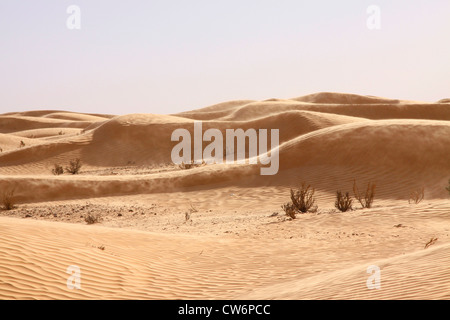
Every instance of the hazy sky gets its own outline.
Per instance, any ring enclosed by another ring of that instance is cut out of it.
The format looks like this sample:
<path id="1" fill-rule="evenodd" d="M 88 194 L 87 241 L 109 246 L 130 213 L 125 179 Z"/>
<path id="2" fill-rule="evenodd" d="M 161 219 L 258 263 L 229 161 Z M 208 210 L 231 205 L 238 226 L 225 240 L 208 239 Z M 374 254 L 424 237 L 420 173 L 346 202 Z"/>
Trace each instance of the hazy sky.
<path id="1" fill-rule="evenodd" d="M 274 0 L 180 1 L 42 0 L 0 0 L 0 113 L 40 109 L 52 109 L 96 113 L 124 114 L 129 113 L 172 113 L 203 107 L 228 100 L 247 99 L 290 98 L 322 91 L 344 92 L 413 100 L 432 101 L 450 97 L 450 0 L 444 0 L 353 0 L 331 1 Z M 81 9 L 80 30 L 67 28 L 67 7 L 74 4 Z M 367 9 L 371 4 L 380 7 L 380 29 L 370 30 L 367 26 Z"/>

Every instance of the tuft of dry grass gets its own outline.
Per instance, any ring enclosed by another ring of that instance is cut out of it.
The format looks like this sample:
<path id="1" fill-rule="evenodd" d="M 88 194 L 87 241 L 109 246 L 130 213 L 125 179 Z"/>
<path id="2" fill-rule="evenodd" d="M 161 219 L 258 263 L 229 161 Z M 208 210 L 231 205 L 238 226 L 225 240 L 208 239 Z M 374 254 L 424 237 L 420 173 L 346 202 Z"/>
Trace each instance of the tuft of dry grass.
<path id="1" fill-rule="evenodd" d="M 57 164 L 55 164 L 53 170 L 52 168 L 52 173 L 55 175 L 61 175 L 65 172 L 64 171 L 63 167 Z"/>
<path id="2" fill-rule="evenodd" d="M 197 167 L 203 166 L 206 165 L 205 161 L 202 161 L 202 163 L 197 163 L 193 161 L 189 162 L 191 163 L 186 163 L 182 162 L 178 167 L 184 170 L 191 169 Z"/>
<path id="3" fill-rule="evenodd" d="M 417 204 L 421 202 L 424 198 L 424 187 L 423 187 L 420 189 L 416 190 L 412 192 L 411 193 L 409 198 L 408 203 L 413 203 Z"/>
<path id="4" fill-rule="evenodd" d="M 438 239 L 439 238 L 434 238 L 434 237 L 430 239 L 425 245 L 424 249 L 426 249 L 430 246 L 434 244 L 435 244 Z"/>
<path id="5" fill-rule="evenodd" d="M 69 166 L 65 168 L 66 172 L 67 172 L 74 175 L 78 174 L 82 166 L 81 160 L 78 157 L 77 159 L 71 160 Z"/>
<path id="6" fill-rule="evenodd" d="M 284 211 L 285 211 L 286 215 L 290 217 L 291 219 L 295 219 L 296 217 L 296 211 L 295 206 L 291 203 L 287 203 L 281 206 Z"/>
<path id="7" fill-rule="evenodd" d="M 101 219 L 101 215 L 97 214 L 89 213 L 88 212 L 84 219 L 87 224 L 89 225 L 97 223 L 99 223 Z"/>
<path id="8" fill-rule="evenodd" d="M 11 210 L 15 208 L 15 204 L 14 195 L 15 190 L 13 188 L 12 190 L 6 191 L 3 192 L 2 197 L 2 201 L 3 209 L 6 210 Z"/>
<path id="9" fill-rule="evenodd" d="M 361 194 L 358 189 L 356 184 L 356 180 L 354 180 L 353 188 L 354 196 L 358 201 L 361 204 L 362 208 L 371 208 L 374 198 L 375 193 L 376 185 L 370 182 L 368 183 L 366 191 L 364 195 L 361 195 Z"/>
<path id="10" fill-rule="evenodd" d="M 304 183 L 302 183 L 301 188 L 295 191 L 291 189 L 291 200 L 294 207 L 297 212 L 301 213 L 305 213 L 309 211 L 317 211 L 317 207 L 313 207 L 315 200 L 314 196 L 315 190 L 314 188 L 311 188 L 311 186 Z"/>
<path id="11" fill-rule="evenodd" d="M 199 211 L 191 204 L 193 203 L 190 203 L 190 207 L 188 211 L 186 212 L 185 213 L 185 223 L 189 222 L 192 223 L 192 221 L 191 217 L 192 213 L 195 213 Z"/>
<path id="12" fill-rule="evenodd" d="M 352 210 L 352 204 L 353 200 L 349 194 L 349 192 L 346 192 L 345 195 L 340 191 L 337 191 L 336 196 L 335 207 L 342 212 L 345 212 L 349 210 Z"/>

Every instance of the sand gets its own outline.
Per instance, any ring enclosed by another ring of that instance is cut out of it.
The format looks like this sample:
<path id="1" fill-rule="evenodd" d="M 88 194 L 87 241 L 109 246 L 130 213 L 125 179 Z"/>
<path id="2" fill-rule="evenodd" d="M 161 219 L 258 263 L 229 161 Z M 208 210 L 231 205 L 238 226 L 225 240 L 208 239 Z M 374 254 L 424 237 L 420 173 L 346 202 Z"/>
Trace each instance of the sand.
<path id="1" fill-rule="evenodd" d="M 233 101 L 174 115 L 132 114 L 123 116 L 83 114 L 60 111 L 33 111 L 0 115 L 0 193 L 13 189 L 16 209 L 0 211 L 0 299 L 450 299 L 450 195 L 445 189 L 450 178 L 450 106 L 445 99 L 432 103 L 335 93 L 319 93 L 297 98 Z M 194 120 L 202 120 L 204 130 L 215 128 L 224 133 L 226 129 L 280 129 L 279 172 L 272 176 L 260 176 L 261 164 L 209 164 L 184 171 L 171 161 L 171 151 L 177 142 L 170 141 L 174 129 L 186 128 L 193 134 Z M 286 216 L 280 205 L 289 201 L 289 188 L 298 188 L 303 181 L 315 187 L 317 212 L 300 214 L 293 220 Z M 370 182 L 377 184 L 373 208 L 364 209 L 356 202 L 353 211 L 341 212 L 334 208 L 335 192 L 339 190 L 351 192 L 354 179 L 361 190 Z M 83 165 L 79 174 L 54 176 L 51 171 L 55 164 L 65 166 L 74 158 L 81 158 Z M 68 266 L 78 266 L 81 270 L 81 289 L 68 289 Z M 369 289 L 367 268 L 372 265 L 380 267 L 380 289 Z M 412 191 L 425 189 L 425 199 L 417 204 L 408 202 Z M 99 222 L 89 226 L 84 219 L 89 215 L 99 215 Z M 437 239 L 432 245 L 425 247 L 431 239 Z"/>

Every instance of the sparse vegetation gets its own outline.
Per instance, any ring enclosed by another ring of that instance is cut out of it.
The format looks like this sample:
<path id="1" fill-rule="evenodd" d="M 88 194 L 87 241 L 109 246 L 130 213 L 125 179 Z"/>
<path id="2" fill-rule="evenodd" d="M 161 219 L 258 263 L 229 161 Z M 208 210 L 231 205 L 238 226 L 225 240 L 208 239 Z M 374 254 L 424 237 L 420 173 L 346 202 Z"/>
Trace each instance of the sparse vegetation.
<path id="1" fill-rule="evenodd" d="M 60 175 L 64 173 L 64 171 L 63 167 L 57 164 L 55 164 L 53 170 L 52 168 L 52 173 L 55 175 Z"/>
<path id="2" fill-rule="evenodd" d="M 352 210 L 352 204 L 353 200 L 349 194 L 349 192 L 346 192 L 345 195 L 340 191 L 337 191 L 336 196 L 335 207 L 342 212 L 345 212 L 349 210 Z"/>
<path id="3" fill-rule="evenodd" d="M 191 214 L 199 211 L 191 204 L 193 203 L 190 203 L 190 206 L 189 211 L 185 212 L 185 222 L 188 223 L 186 222 L 191 222 L 192 224 Z"/>
<path id="4" fill-rule="evenodd" d="M 190 221 L 192 221 L 191 218 L 191 212 L 187 211 L 189 212 L 185 212 L 185 221 L 186 223 Z"/>
<path id="5" fill-rule="evenodd" d="M 202 161 L 202 163 L 197 163 L 193 161 L 189 162 L 191 163 L 186 163 L 182 162 L 179 166 L 181 169 L 185 170 L 206 165 L 205 161 Z"/>
<path id="6" fill-rule="evenodd" d="M 430 239 L 425 245 L 424 249 L 426 249 L 430 246 L 434 244 L 435 244 L 438 239 L 439 238 L 434 238 L 434 237 Z"/>
<path id="7" fill-rule="evenodd" d="M 87 213 L 87 214 L 84 219 L 87 224 L 89 225 L 93 224 L 98 223 L 100 222 L 101 216 L 99 214 Z"/>
<path id="8" fill-rule="evenodd" d="M 25 144 L 23 140 L 21 140 L 19 146 L 19 148 L 21 148 L 25 147 Z"/>
<path id="9" fill-rule="evenodd" d="M 450 178 L 449 180 L 448 184 L 449 183 L 448 187 L 446 187 L 446 189 L 450 194 Z"/>
<path id="10" fill-rule="evenodd" d="M 284 211 L 285 211 L 286 215 L 293 219 L 297 218 L 296 217 L 296 211 L 295 206 L 291 203 L 287 203 L 281 206 Z"/>
<path id="11" fill-rule="evenodd" d="M 354 180 L 353 188 L 354 196 L 358 201 L 361 204 L 362 208 L 371 208 L 374 198 L 375 193 L 376 185 L 369 182 L 365 193 L 364 196 L 360 193 L 358 189 L 356 184 L 356 180 Z"/>
<path id="12" fill-rule="evenodd" d="M 315 201 L 314 194 L 316 190 L 309 185 L 307 187 L 306 184 L 302 182 L 301 188 L 295 191 L 291 189 L 291 200 L 293 205 L 295 209 L 298 213 L 314 212 L 317 210 L 317 206 L 314 206 Z"/>
<path id="13" fill-rule="evenodd" d="M 413 203 L 417 204 L 421 202 L 424 198 L 424 187 L 423 187 L 420 189 L 416 190 L 412 192 L 411 191 L 410 197 L 408 201 L 409 204 Z"/>
<path id="14" fill-rule="evenodd" d="M 6 210 L 11 210 L 15 208 L 14 193 L 15 192 L 14 189 L 13 190 L 5 191 L 3 192 L 2 197 L 2 201 L 3 209 Z"/>
<path id="15" fill-rule="evenodd" d="M 66 171 L 67 172 L 74 175 L 78 174 L 82 166 L 81 160 L 78 158 L 70 161 L 70 165 L 65 169 Z"/>
<path id="16" fill-rule="evenodd" d="M 190 205 L 190 209 L 189 210 L 191 213 L 198 212 L 198 208 L 197 210 L 192 204 L 191 202 Z"/>

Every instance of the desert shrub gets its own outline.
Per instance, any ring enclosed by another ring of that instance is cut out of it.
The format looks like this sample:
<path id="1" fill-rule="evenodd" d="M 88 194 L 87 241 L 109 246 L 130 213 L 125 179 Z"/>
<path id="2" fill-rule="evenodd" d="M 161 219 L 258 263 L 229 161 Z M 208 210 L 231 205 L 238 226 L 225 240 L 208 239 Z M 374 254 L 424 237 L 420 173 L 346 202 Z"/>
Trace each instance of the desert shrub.
<path id="1" fill-rule="evenodd" d="M 421 202 L 424 198 L 424 187 L 423 187 L 420 189 L 416 190 L 412 192 L 411 191 L 410 197 L 408 201 L 410 204 L 413 203 L 417 204 Z"/>
<path id="2" fill-rule="evenodd" d="M 3 209 L 6 210 L 11 210 L 15 208 L 14 194 L 14 190 L 9 190 L 11 191 L 4 191 L 2 195 L 2 201 Z"/>
<path id="3" fill-rule="evenodd" d="M 85 217 L 84 219 L 86 223 L 90 225 L 92 224 L 99 223 L 101 218 L 102 217 L 98 214 L 88 213 Z"/>
<path id="4" fill-rule="evenodd" d="M 21 148 L 25 147 L 25 145 L 24 141 L 20 141 L 19 148 Z"/>
<path id="5" fill-rule="evenodd" d="M 361 194 L 358 189 L 356 183 L 355 179 L 354 181 L 353 188 L 354 196 L 358 201 L 361 204 L 362 208 L 371 208 L 373 201 L 374 198 L 376 185 L 369 182 L 365 193 L 366 194 L 362 195 Z"/>
<path id="6" fill-rule="evenodd" d="M 310 185 L 306 186 L 306 184 L 302 182 L 301 188 L 295 191 L 291 189 L 291 200 L 294 207 L 297 212 L 301 213 L 305 213 L 309 211 L 316 211 L 318 207 L 313 207 L 315 200 L 313 196 L 316 191 Z"/>
<path id="7" fill-rule="evenodd" d="M 64 171 L 63 167 L 57 164 L 55 164 L 53 170 L 52 168 L 52 173 L 55 175 L 60 175 L 64 173 Z"/>
<path id="8" fill-rule="evenodd" d="M 206 165 L 205 161 L 202 161 L 202 163 L 197 163 L 193 161 L 189 162 L 191 163 L 186 163 L 182 162 L 179 166 L 180 168 L 184 170 L 191 169 L 196 167 L 200 167 L 201 166 Z"/>
<path id="9" fill-rule="evenodd" d="M 352 209 L 352 204 L 353 200 L 351 198 L 348 191 L 345 195 L 340 191 L 337 191 L 336 196 L 335 207 L 342 212 L 345 212 Z"/>
<path id="10" fill-rule="evenodd" d="M 281 206 L 284 211 L 285 211 L 286 215 L 293 219 L 297 218 L 296 217 L 296 211 L 295 206 L 291 203 L 287 203 Z"/>
<path id="11" fill-rule="evenodd" d="M 67 172 L 74 175 L 79 173 L 80 170 L 82 166 L 81 160 L 78 157 L 77 159 L 71 160 L 69 165 L 70 166 L 66 167 L 66 172 Z"/>
<path id="12" fill-rule="evenodd" d="M 432 237 L 425 245 L 424 249 L 426 249 L 430 246 L 434 244 L 435 244 L 438 239 L 439 238 Z"/>

